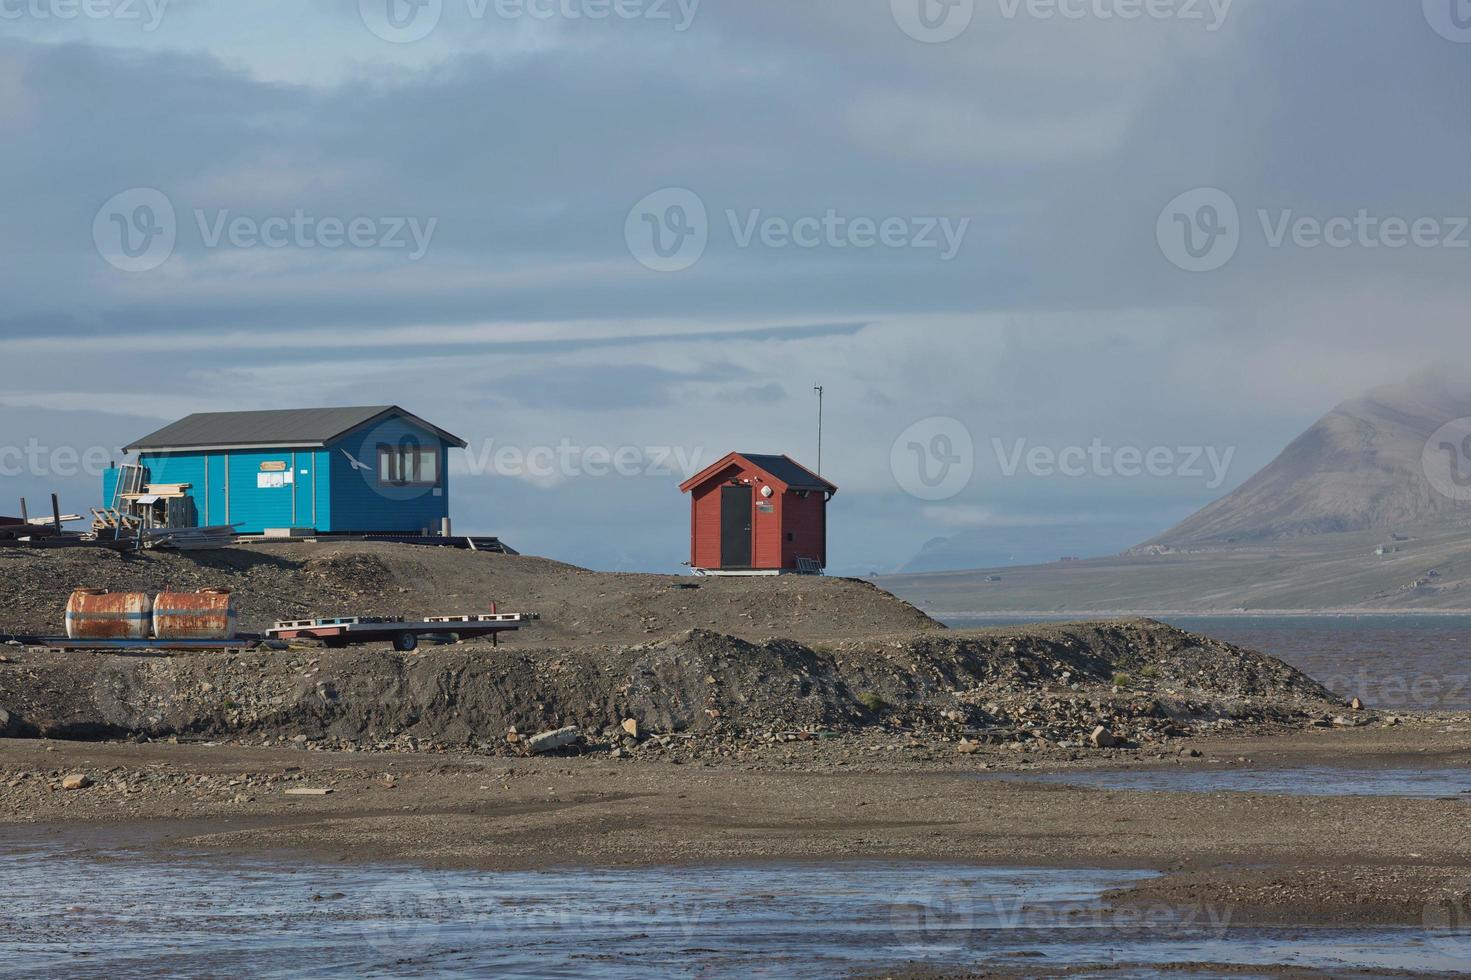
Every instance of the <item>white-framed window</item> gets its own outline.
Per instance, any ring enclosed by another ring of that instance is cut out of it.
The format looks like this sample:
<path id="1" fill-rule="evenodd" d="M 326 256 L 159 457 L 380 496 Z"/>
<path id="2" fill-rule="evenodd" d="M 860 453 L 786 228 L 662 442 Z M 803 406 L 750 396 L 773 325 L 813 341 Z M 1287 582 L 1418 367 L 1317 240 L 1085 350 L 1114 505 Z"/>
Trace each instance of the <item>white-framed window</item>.
<path id="1" fill-rule="evenodd" d="M 381 484 L 392 486 L 439 486 L 439 461 L 440 455 L 438 447 L 423 448 L 416 442 L 406 442 L 395 446 L 384 444 L 378 445 L 378 478 Z"/>

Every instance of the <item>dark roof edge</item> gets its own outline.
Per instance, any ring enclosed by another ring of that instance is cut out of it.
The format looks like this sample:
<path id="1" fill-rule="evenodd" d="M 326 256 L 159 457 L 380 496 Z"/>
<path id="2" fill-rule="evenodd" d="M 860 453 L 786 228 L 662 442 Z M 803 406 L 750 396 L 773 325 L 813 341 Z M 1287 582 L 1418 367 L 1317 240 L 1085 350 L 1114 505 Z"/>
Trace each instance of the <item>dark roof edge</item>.
<path id="1" fill-rule="evenodd" d="M 463 439 L 396 405 L 385 409 L 374 416 L 319 441 L 308 440 L 215 442 L 200 444 L 161 444 L 143 445 L 155 432 L 121 448 L 124 453 L 139 451 L 189 451 L 193 452 L 213 450 L 242 449 L 325 448 L 328 443 L 375 424 L 390 416 L 400 416 L 425 428 L 456 448 L 467 449 L 469 444 Z"/>
<path id="2" fill-rule="evenodd" d="M 743 460 L 749 465 L 768 473 L 775 481 L 789 487 L 804 490 L 818 489 L 835 494 L 839 489 L 835 484 L 815 473 L 786 454 L 752 454 L 736 451 L 728 454 L 680 484 L 681 492 L 689 492 L 714 478 L 717 473 L 728 466 L 735 459 Z M 815 482 L 806 486 L 789 483 L 778 475 L 770 472 L 752 457 L 764 457 L 779 457 L 813 478 Z"/>

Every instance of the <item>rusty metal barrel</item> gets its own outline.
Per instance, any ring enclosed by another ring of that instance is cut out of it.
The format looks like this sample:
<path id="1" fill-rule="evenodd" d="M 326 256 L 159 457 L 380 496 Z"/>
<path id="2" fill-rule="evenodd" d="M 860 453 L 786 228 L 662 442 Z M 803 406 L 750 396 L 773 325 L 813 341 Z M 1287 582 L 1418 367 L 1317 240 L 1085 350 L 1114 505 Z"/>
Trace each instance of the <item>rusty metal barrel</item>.
<path id="1" fill-rule="evenodd" d="M 153 629 L 155 637 L 160 640 L 230 640 L 236 637 L 238 609 L 230 590 L 210 588 L 191 593 L 160 593 L 153 603 Z"/>
<path id="2" fill-rule="evenodd" d="M 75 640 L 147 639 L 152 621 L 153 604 L 146 593 L 113 593 L 103 589 L 78 589 L 72 593 L 67 604 L 65 617 L 67 638 Z"/>

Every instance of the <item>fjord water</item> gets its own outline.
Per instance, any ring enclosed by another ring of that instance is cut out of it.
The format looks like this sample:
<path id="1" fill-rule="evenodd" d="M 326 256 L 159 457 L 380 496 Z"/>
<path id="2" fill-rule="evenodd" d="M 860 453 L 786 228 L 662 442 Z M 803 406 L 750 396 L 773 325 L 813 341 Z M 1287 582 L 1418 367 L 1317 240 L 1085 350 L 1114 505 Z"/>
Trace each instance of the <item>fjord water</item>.
<path id="1" fill-rule="evenodd" d="M 1359 697 L 1367 704 L 1381 711 L 1471 711 L 1471 615 L 1378 614 L 1374 615 L 1259 615 L 1167 616 L 1158 618 L 1179 628 L 1271 654 L 1300 669 L 1346 698 Z M 1018 625 L 1038 621 L 1037 617 L 948 617 L 946 624 L 957 629 Z"/>
<path id="2" fill-rule="evenodd" d="M 1170 976 L 1168 962 L 1279 964 L 1343 976 L 1374 968 L 1449 971 L 1471 968 L 1471 932 L 1437 929 L 1250 929 L 1233 926 L 1230 904 L 1107 912 L 1099 898 L 1107 890 L 1151 877 L 1147 872 L 949 867 L 925 864 L 755 865 L 678 869 L 570 870 L 516 873 L 454 872 L 257 860 L 229 863 L 177 854 L 164 863 L 115 852 L 77 850 L 53 841 L 18 841 L 13 834 L 0 860 L 7 893 L 0 919 L 0 963 L 7 975 L 146 977 L 189 975 L 276 977 L 468 976 L 609 978 L 828 978 L 907 964 L 1015 967 L 1032 976 L 1069 965 L 1141 964 L 1110 976 Z M 1222 975 L 1253 976 L 1239 967 Z"/>
<path id="3" fill-rule="evenodd" d="M 1093 769 L 1019 775 L 986 775 L 995 778 L 1120 790 L 1196 793 L 1223 792 L 1302 796 L 1363 796 L 1459 800 L 1471 803 L 1471 769 L 1430 768 L 1426 769 L 1359 769 L 1322 766 L 1308 767 L 1266 768 L 1249 765 L 1226 768 L 1180 768 Z"/>

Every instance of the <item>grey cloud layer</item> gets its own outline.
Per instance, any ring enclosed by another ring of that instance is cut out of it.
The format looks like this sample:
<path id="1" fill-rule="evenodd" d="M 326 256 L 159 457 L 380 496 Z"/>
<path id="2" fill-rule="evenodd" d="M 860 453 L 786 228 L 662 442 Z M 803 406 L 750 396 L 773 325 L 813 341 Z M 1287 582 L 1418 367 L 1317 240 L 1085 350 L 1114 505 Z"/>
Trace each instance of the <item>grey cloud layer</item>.
<path id="1" fill-rule="evenodd" d="M 647 23 L 472 20 L 451 0 L 442 27 L 418 45 L 377 40 L 348 3 L 240 5 L 176 0 L 152 33 L 106 23 L 0 22 L 1 338 L 60 354 L 5 393 L 0 409 L 13 429 L 88 444 L 121 393 L 113 378 L 145 363 L 138 353 L 102 354 L 102 338 L 149 338 L 152 419 L 191 407 L 389 399 L 498 439 L 699 444 L 811 452 L 811 384 L 824 380 L 834 393 L 831 442 L 851 526 L 897 562 L 947 523 L 910 510 L 887 471 L 889 440 L 915 419 L 944 414 L 967 420 L 980 439 L 1191 441 L 1240 446 L 1236 479 L 1332 402 L 1429 361 L 1464 357 L 1465 252 L 1272 248 L 1256 228 L 1259 209 L 1330 217 L 1365 210 L 1408 218 L 1466 212 L 1464 101 L 1471 49 L 1436 35 L 1415 3 L 1237 0 L 1218 32 L 1181 22 L 1040 21 L 981 0 L 970 29 L 948 45 L 918 44 L 897 28 L 888 2 L 704 2 L 684 33 Z M 619 499 L 635 524 L 663 527 L 678 499 L 633 480 L 609 487 L 571 481 L 524 499 L 515 479 L 466 487 L 467 521 L 494 531 L 519 522 L 554 552 Z M 256 222 L 292 215 L 438 220 L 422 260 L 388 249 L 208 248 L 194 215 L 225 210 Z M 772 247 L 731 234 L 726 211 L 793 220 L 834 211 L 849 219 L 940 217 L 971 222 L 952 262 L 913 248 Z M 1192 276 L 1167 262 L 1155 238 L 1156 216 L 1171 197 L 1199 185 L 1225 188 L 1243 212 L 1243 245 L 1220 273 Z M 711 212 L 711 244 L 692 269 L 662 276 L 637 264 L 623 239 L 629 207 L 664 186 L 693 189 Z M 180 216 L 175 252 L 152 273 L 119 273 L 93 247 L 92 222 L 103 201 L 133 186 L 163 190 Z M 1084 508 L 1078 486 L 981 483 L 961 502 L 997 515 L 1038 504 L 1072 516 Z M 1188 508 L 1209 498 L 1199 486 L 1129 487 L 1139 513 Z M 667 544 L 641 551 L 633 536 L 583 560 L 667 565 Z M 539 525 L 523 506 L 557 512 Z"/>

